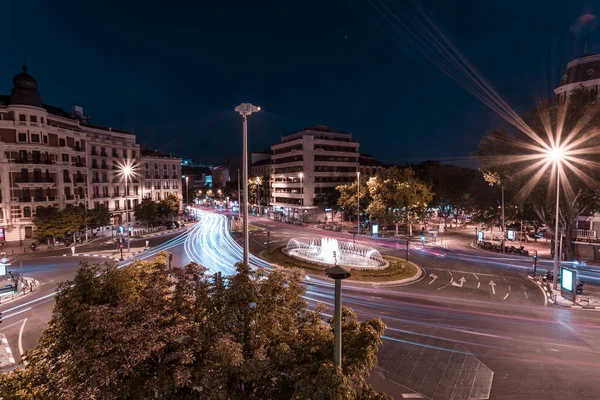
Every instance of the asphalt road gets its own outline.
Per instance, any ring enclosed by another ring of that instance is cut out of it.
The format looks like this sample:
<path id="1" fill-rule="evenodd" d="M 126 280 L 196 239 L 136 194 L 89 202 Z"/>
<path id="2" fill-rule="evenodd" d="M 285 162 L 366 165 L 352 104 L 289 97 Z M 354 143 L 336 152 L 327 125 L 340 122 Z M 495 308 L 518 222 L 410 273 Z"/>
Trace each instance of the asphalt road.
<path id="1" fill-rule="evenodd" d="M 600 313 L 562 309 L 545 304 L 545 297 L 538 287 L 525 278 L 529 260 L 512 257 L 500 258 L 495 254 L 484 254 L 466 249 L 455 251 L 411 245 L 409 258 L 427 271 L 427 277 L 412 285 L 395 287 L 374 287 L 354 286 L 344 282 L 344 305 L 353 308 L 361 319 L 381 317 L 388 327 L 379 356 L 380 371 L 373 379 L 377 386 L 398 398 L 405 394 L 435 399 L 461 399 L 480 398 L 505 399 L 563 398 L 596 399 L 600 386 L 598 379 L 600 340 L 597 330 L 600 322 Z M 10 346 L 17 350 L 20 337 L 23 350 L 33 347 L 50 313 L 55 282 L 71 277 L 77 265 L 76 258 L 63 257 L 54 262 L 54 258 L 32 260 L 26 275 L 39 274 L 36 278 L 43 284 L 39 291 L 24 298 L 0 307 L 8 316 L 0 330 L 7 335 Z M 150 257 L 162 248 L 167 248 L 174 253 L 174 266 L 194 261 L 226 274 L 233 273 L 234 263 L 241 260 L 241 248 L 228 233 L 226 217 L 202 211 L 200 223 L 185 236 L 174 238 L 141 257 Z M 319 237 L 324 232 L 266 221 L 252 219 L 253 224 L 269 228 L 271 246 L 285 245 L 290 237 Z M 321 302 L 333 309 L 333 290 L 331 282 L 309 279 L 306 297 L 309 303 Z M 375 246 L 383 253 L 404 257 L 405 246 L 391 241 L 373 240 L 360 238 L 360 242 Z M 251 249 L 255 254 L 266 247 L 266 234 L 260 231 L 251 234 Z M 252 255 L 251 265 L 268 267 L 267 263 Z M 327 236 L 337 235 L 328 231 Z M 23 334 L 19 335 L 24 322 Z"/>

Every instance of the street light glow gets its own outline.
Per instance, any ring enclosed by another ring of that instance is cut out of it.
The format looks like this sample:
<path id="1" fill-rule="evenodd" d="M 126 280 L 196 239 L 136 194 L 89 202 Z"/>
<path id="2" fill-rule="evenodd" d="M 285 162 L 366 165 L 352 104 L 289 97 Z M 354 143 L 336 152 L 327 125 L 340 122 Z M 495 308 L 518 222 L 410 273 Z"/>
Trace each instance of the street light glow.
<path id="1" fill-rule="evenodd" d="M 303 178 L 304 176 L 303 172 L 301 172 L 298 174 L 299 178 Z"/>
<path id="2" fill-rule="evenodd" d="M 566 152 L 564 148 L 560 147 L 552 147 L 548 152 L 548 156 L 551 160 L 555 162 L 559 162 L 563 160 L 565 156 Z"/>

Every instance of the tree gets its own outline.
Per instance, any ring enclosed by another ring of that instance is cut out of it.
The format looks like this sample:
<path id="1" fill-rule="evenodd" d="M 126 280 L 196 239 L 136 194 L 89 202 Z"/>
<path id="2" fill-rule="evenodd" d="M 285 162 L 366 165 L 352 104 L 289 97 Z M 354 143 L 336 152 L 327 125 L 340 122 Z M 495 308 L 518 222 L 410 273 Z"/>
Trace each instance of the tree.
<path id="1" fill-rule="evenodd" d="M 85 226 L 85 209 L 82 207 L 68 207 L 62 210 L 52 206 L 47 207 L 38 207 L 36 210 L 36 217 L 34 218 L 35 232 L 36 237 L 42 239 L 48 239 L 62 237 L 73 234 L 82 230 Z"/>
<path id="2" fill-rule="evenodd" d="M 180 207 L 180 200 L 178 196 L 174 194 L 170 194 L 167 198 L 159 201 L 157 205 L 157 214 L 162 218 L 170 218 L 177 215 L 179 211 Z"/>
<path id="3" fill-rule="evenodd" d="M 600 161 L 600 154 L 597 150 L 600 145 L 600 103 L 595 101 L 595 96 L 590 100 L 590 93 L 584 88 L 574 89 L 567 101 L 558 103 L 553 100 L 543 101 L 524 118 L 527 125 L 520 130 L 512 132 L 494 131 L 484 136 L 473 156 L 479 159 L 483 173 L 495 175 L 504 186 L 514 193 L 513 203 L 520 204 L 533 199 L 532 206 L 540 219 L 550 227 L 562 226 L 565 232 L 567 245 L 565 249 L 568 258 L 573 258 L 572 237 L 572 230 L 579 216 L 588 214 L 598 209 L 600 171 L 597 167 Z M 550 149 L 555 148 L 558 141 L 561 150 L 566 150 L 566 159 L 561 164 L 561 175 L 560 212 L 557 217 L 554 207 L 556 188 L 556 163 L 549 161 Z"/>
<path id="4" fill-rule="evenodd" d="M 87 217 L 87 224 L 90 229 L 95 229 L 109 225 L 112 215 L 108 208 L 102 204 L 96 208 L 88 210 Z"/>
<path id="5" fill-rule="evenodd" d="M 259 204 L 263 204 L 263 200 L 265 197 L 266 189 L 266 185 L 268 185 L 268 178 L 264 176 L 257 176 L 255 177 L 249 178 L 248 182 L 249 198 L 254 199 L 254 203 Z M 237 198 L 237 192 L 236 195 Z"/>
<path id="6" fill-rule="evenodd" d="M 349 215 L 356 216 L 358 212 L 358 200 L 357 196 L 358 190 L 358 182 L 356 180 L 350 184 L 336 186 L 336 190 L 339 192 L 339 197 L 337 201 L 337 205 L 343 208 Z M 371 198 L 368 186 L 368 177 L 360 177 L 360 213 L 362 214 L 366 212 L 371 202 Z"/>
<path id="7" fill-rule="evenodd" d="M 98 266 L 82 265 L 72 282 L 60 284 L 52 317 L 36 348 L 24 354 L 29 365 L 11 374 L 0 376 L 0 392 L 5 399 L 38 398 L 48 399 L 79 398 L 112 399 L 116 398 L 213 399 L 298 399 L 303 398 L 336 399 L 383 399 L 387 397 L 374 391 L 365 380 L 374 364 L 385 326 L 379 318 L 361 322 L 347 307 L 343 312 L 344 357 L 343 372 L 333 365 L 333 340 L 332 321 L 323 320 L 324 306 L 309 310 L 304 299 L 303 274 L 299 271 L 254 271 L 242 264 L 237 265 L 237 274 L 225 278 L 218 274 L 208 276 L 205 268 L 193 263 L 181 268 L 168 269 L 165 253 L 161 253 L 153 262 L 139 261 L 126 268 L 118 269 L 113 265 L 102 272 Z"/>
<path id="8" fill-rule="evenodd" d="M 433 196 L 430 185 L 418 179 L 415 175 L 413 169 L 407 168 L 401 169 L 397 167 L 393 167 L 383 171 L 380 175 L 371 178 L 368 183 L 369 192 L 372 200 L 366 211 L 379 221 L 385 224 L 396 224 L 396 234 L 398 234 L 398 224 L 403 220 L 407 222 L 407 228 L 409 235 L 412 235 L 412 221 L 416 218 L 421 216 L 427 209 L 427 204 L 431 201 Z"/>
<path id="9" fill-rule="evenodd" d="M 136 220 L 143 221 L 147 223 L 152 223 L 158 220 L 161 216 L 158 210 L 158 203 L 147 197 L 142 199 L 141 203 L 140 203 L 135 207 L 134 214 Z"/>

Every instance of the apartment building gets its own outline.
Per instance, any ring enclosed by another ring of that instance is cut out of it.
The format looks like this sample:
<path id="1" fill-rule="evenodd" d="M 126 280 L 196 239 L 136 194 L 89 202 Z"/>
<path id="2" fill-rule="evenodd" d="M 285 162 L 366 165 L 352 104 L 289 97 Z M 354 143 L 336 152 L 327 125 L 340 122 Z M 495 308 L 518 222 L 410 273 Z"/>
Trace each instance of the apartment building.
<path id="1" fill-rule="evenodd" d="M 156 201 L 165 199 L 171 194 L 176 194 L 181 200 L 184 189 L 185 179 L 182 183 L 182 170 L 181 172 L 182 159 L 171 155 L 166 155 L 155 150 L 148 150 L 144 149 L 141 153 L 140 164 L 140 171 L 144 185 L 142 191 L 143 198 L 150 198 Z"/>
<path id="2" fill-rule="evenodd" d="M 271 201 L 272 211 L 276 219 L 302 219 L 306 221 L 325 220 L 324 200 L 328 199 L 328 194 L 335 191 L 336 186 L 353 182 L 356 178 L 359 165 L 359 143 L 352 139 L 351 133 L 333 131 L 328 126 L 318 125 L 289 135 L 283 136 L 281 142 L 272 146 L 271 189 Z"/>
<path id="3" fill-rule="evenodd" d="M 0 227 L 4 232 L 4 241 L 15 242 L 34 238 L 33 221 L 39 206 L 55 206 L 61 209 L 71 206 L 85 206 L 93 208 L 103 204 L 112 212 L 114 226 L 126 221 L 126 204 L 130 212 L 130 221 L 134 221 L 133 209 L 142 198 L 143 177 L 138 168 L 128 181 L 128 194 L 125 193 L 125 182 L 120 170 L 123 164 L 140 165 L 140 149 L 133 134 L 125 131 L 90 124 L 81 107 L 74 107 L 71 115 L 60 108 L 44 104 L 38 91 L 37 83 L 24 66 L 23 71 L 13 77 L 13 88 L 10 95 L 0 95 Z M 169 179 L 173 176 L 169 165 Z"/>

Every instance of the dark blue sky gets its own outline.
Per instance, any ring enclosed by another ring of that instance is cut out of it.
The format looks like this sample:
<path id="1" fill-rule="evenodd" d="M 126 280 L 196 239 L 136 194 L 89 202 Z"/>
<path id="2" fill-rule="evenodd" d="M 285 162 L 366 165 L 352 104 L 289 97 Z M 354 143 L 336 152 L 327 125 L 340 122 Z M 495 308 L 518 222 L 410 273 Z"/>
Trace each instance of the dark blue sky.
<path id="1" fill-rule="evenodd" d="M 389 30 L 371 6 L 379 0 L 317 1 L 116 1 L 110 0 L 68 1 L 22 0 L 3 5 L 3 41 L 0 69 L 0 93 L 10 93 L 12 75 L 16 74 L 26 58 L 30 73 L 37 79 L 43 102 L 69 109 L 76 103 L 92 116 L 92 123 L 135 131 L 141 144 L 206 162 L 219 163 L 241 151 L 241 121 L 232 109 L 241 102 L 253 102 L 265 110 L 249 119 L 251 150 L 263 150 L 282 135 L 319 123 L 352 133 L 361 143 L 361 149 L 388 163 L 467 156 L 485 132 L 500 125 L 502 120 Z M 590 11 L 589 2 L 556 0 L 506 1 L 427 0 L 423 4 L 439 27 L 443 29 L 517 111 L 532 107 L 535 96 L 555 86 L 569 58 L 581 55 L 584 41 L 569 30 L 578 16 Z M 382 0 L 402 15 L 404 1 Z M 594 30 L 589 35 L 590 50 L 600 38 Z"/>

